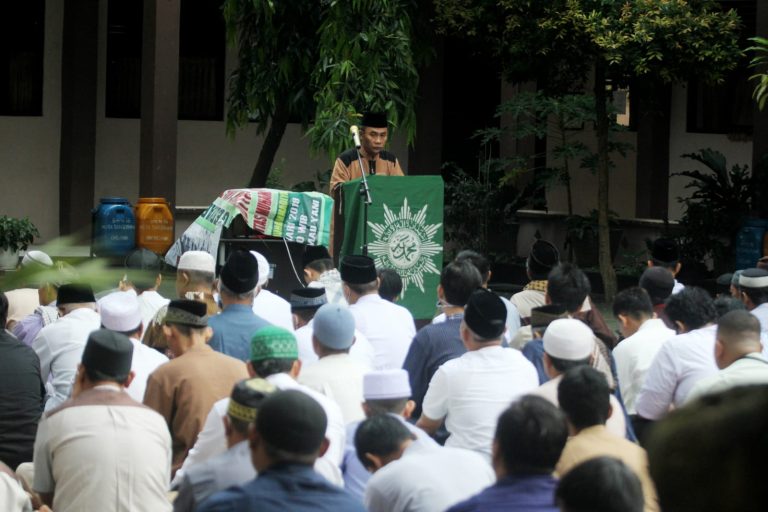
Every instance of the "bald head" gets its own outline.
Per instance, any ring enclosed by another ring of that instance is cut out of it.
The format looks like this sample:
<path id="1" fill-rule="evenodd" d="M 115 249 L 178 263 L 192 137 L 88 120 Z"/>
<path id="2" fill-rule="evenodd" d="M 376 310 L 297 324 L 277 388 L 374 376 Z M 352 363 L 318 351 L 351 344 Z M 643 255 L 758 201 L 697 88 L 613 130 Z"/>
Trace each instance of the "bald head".
<path id="1" fill-rule="evenodd" d="M 717 336 L 717 342 L 715 352 L 716 360 L 719 368 L 725 368 L 746 354 L 763 351 L 760 338 L 761 328 L 759 321 L 755 316 L 744 310 L 735 310 L 727 313 L 718 319 Z"/>

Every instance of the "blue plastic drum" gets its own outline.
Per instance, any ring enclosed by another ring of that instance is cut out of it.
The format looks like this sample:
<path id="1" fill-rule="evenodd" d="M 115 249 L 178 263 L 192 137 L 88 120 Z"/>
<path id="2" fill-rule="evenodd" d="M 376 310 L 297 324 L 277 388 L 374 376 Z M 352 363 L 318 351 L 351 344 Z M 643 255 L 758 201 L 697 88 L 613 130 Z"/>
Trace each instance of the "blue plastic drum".
<path id="1" fill-rule="evenodd" d="M 132 207 L 127 199 L 116 197 L 100 198 L 100 206 L 93 211 L 93 255 L 106 257 L 113 256 L 125 256 L 135 248 L 136 222 Z"/>

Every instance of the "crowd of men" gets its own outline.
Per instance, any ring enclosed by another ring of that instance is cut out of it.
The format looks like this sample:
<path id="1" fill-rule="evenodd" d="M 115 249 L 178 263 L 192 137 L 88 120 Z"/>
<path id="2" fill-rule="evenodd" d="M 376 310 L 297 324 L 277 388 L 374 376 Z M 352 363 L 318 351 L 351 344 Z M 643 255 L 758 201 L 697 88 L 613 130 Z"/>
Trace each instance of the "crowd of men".
<path id="1" fill-rule="evenodd" d="M 508 299 L 490 290 L 491 265 L 483 255 L 465 249 L 443 267 L 437 292 L 440 312 L 419 330 L 410 312 L 396 302 L 402 286 L 395 270 L 377 269 L 371 257 L 357 255 L 342 257 L 338 270 L 325 247 L 307 247 L 302 264 L 306 286 L 294 290 L 287 300 L 268 290 L 269 262 L 259 253 L 233 250 L 219 271 L 209 253 L 189 250 L 178 259 L 175 298 L 161 297 L 162 261 L 152 252 L 140 249 L 127 257 L 125 275 L 117 289 L 96 291 L 71 268 L 33 250 L 21 261 L 22 270 L 41 277 L 32 286 L 0 293 L 0 503 L 3 511 L 365 511 L 594 511 L 615 512 L 763 510 L 766 496 L 763 461 L 768 451 L 768 270 L 759 265 L 722 278 L 716 298 L 701 288 L 679 284 L 680 256 L 674 240 L 658 239 L 637 285 L 620 291 L 611 306 L 619 332 L 613 332 L 591 298 L 590 281 L 581 269 L 562 261 L 555 245 L 540 239 L 532 245 L 526 264 L 529 281 Z"/>

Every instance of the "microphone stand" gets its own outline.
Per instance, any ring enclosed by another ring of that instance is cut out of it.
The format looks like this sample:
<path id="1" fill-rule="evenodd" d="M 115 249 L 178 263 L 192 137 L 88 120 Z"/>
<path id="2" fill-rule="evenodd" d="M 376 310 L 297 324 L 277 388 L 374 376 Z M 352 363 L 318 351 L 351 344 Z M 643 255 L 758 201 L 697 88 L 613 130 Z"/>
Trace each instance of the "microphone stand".
<path id="1" fill-rule="evenodd" d="M 360 183 L 359 194 L 363 202 L 363 217 L 364 221 L 363 230 L 363 236 L 362 253 L 364 256 L 368 256 L 368 238 L 367 234 L 368 212 L 368 208 L 372 201 L 365 170 L 360 152 L 360 147 L 356 145 L 356 151 L 359 165 L 360 165 L 362 180 Z"/>

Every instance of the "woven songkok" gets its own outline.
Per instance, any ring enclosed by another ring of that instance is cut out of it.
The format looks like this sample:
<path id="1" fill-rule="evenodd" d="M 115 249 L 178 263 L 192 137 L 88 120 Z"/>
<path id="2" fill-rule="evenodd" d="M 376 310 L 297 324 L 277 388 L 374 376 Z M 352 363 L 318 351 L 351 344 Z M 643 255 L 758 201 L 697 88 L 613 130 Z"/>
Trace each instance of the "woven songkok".
<path id="1" fill-rule="evenodd" d="M 263 327 L 254 333 L 251 340 L 251 355 L 250 360 L 255 362 L 267 359 L 289 359 L 294 360 L 298 359 L 298 349 L 295 337 L 290 331 L 279 327 L 270 325 Z"/>
<path id="2" fill-rule="evenodd" d="M 276 387 L 264 379 L 257 378 L 243 380 L 237 383 L 234 387 L 230 397 L 227 413 L 231 418 L 250 423 L 254 422 L 257 416 L 257 412 L 260 405 L 268 395 L 276 390 Z"/>

